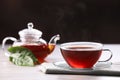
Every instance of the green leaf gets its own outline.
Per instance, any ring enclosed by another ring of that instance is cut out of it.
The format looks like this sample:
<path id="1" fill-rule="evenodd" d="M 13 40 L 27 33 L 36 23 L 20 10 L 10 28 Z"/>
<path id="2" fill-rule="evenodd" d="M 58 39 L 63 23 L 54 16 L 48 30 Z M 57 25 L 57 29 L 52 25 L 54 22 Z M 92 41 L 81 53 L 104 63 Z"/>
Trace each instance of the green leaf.
<path id="1" fill-rule="evenodd" d="M 11 54 L 9 58 L 10 61 L 16 65 L 23 66 L 34 66 L 36 62 L 37 64 L 38 62 L 38 61 L 31 51 L 28 49 L 24 47 L 16 46 L 17 47 L 12 47 L 8 48 L 8 50 Z"/>

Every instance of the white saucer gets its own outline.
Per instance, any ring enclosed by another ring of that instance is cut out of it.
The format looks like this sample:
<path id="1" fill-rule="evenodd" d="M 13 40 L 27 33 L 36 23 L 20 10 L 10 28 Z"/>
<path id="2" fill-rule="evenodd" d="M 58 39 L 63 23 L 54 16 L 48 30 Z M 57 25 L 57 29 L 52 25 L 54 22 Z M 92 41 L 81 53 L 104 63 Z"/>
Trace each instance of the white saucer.
<path id="1" fill-rule="evenodd" d="M 87 69 L 99 69 L 108 68 L 113 64 L 110 62 L 99 62 L 95 64 L 93 68 L 84 68 Z M 59 62 L 55 62 L 54 65 L 61 68 L 72 69 L 74 69 L 68 65 L 65 61 L 61 61 Z"/>

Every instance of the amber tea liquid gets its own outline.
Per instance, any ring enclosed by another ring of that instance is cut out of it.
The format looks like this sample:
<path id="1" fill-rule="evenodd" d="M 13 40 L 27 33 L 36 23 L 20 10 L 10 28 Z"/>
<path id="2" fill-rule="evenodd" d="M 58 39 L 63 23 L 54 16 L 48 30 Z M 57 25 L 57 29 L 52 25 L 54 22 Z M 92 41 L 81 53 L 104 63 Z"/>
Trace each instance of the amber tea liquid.
<path id="1" fill-rule="evenodd" d="M 97 62 L 101 55 L 102 50 L 97 49 L 94 47 L 80 46 L 71 46 L 69 47 L 61 48 L 61 51 L 64 58 L 71 67 L 76 68 L 92 68 L 95 63 Z"/>
<path id="2" fill-rule="evenodd" d="M 39 44 L 41 45 L 22 45 L 22 46 L 27 48 L 31 50 L 40 63 L 44 62 L 44 59 L 54 50 L 55 46 L 54 44 L 46 44 L 48 45 L 44 44 Z"/>

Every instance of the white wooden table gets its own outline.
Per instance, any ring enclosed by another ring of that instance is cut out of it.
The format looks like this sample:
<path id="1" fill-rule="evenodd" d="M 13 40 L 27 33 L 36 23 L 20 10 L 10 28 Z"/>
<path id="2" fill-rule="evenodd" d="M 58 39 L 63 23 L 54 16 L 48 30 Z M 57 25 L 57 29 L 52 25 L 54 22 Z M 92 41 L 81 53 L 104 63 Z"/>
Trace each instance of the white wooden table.
<path id="1" fill-rule="evenodd" d="M 0 80 L 120 80 L 120 77 L 112 76 L 95 76 L 91 75 L 93 76 L 89 75 L 71 75 L 55 74 L 45 74 L 39 71 L 39 68 L 38 70 L 39 65 L 34 67 L 27 67 L 17 66 L 13 64 L 10 61 L 9 63 L 8 57 L 5 56 L 3 51 L 2 50 L 1 48 L 0 51 Z M 120 44 L 107 44 L 103 46 L 105 47 L 103 48 L 107 48 L 111 49 L 111 50 L 113 53 L 114 54 L 112 59 L 110 60 L 113 62 L 120 62 Z M 50 62 L 54 62 L 63 60 L 63 59 L 59 50 L 59 46 L 57 46 L 55 50 L 51 55 L 46 58 L 47 61 Z"/>

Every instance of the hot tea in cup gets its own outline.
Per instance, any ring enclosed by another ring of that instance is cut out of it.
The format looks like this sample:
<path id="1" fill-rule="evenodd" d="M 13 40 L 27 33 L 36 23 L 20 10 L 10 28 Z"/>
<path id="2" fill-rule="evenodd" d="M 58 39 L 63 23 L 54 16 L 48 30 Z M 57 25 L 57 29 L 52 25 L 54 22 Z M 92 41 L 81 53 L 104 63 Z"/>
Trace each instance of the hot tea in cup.
<path id="1" fill-rule="evenodd" d="M 98 63 L 98 61 L 101 56 L 103 51 L 104 51 L 103 46 L 101 43 L 89 42 L 71 42 L 62 44 L 61 45 L 60 49 L 63 56 L 66 62 L 73 68 L 92 68 L 97 61 Z M 112 53 L 107 49 L 105 50 L 108 51 L 111 53 L 110 55 L 111 55 L 107 60 L 104 61 L 106 61 L 110 60 L 112 56 Z"/>

